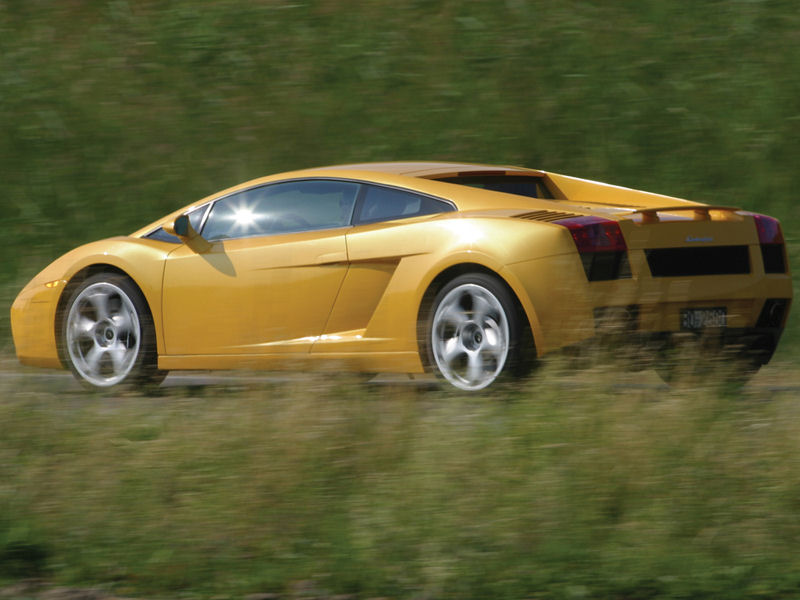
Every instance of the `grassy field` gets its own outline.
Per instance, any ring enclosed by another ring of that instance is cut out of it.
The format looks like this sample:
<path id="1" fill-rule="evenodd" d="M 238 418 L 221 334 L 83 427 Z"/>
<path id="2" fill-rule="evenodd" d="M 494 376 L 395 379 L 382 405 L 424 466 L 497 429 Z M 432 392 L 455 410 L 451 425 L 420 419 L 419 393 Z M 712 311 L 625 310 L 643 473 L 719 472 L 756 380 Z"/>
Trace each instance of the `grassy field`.
<path id="1" fill-rule="evenodd" d="M 0 380 L 0 580 L 43 576 L 58 582 L 103 584 L 123 595 L 228 597 L 257 592 L 339 593 L 400 598 L 788 598 L 800 595 L 797 392 L 732 396 L 704 386 L 684 390 L 620 389 L 596 371 L 584 382 L 551 373 L 488 398 L 369 387 L 316 374 L 295 383 L 172 389 L 159 397 L 85 395 L 55 391 L 35 375 Z M 21 286 L 57 255 L 83 242 L 132 231 L 175 208 L 232 184 L 280 170 L 351 161 L 434 159 L 520 164 L 682 197 L 757 210 L 782 219 L 792 264 L 800 260 L 800 203 L 796 202 L 800 130 L 800 13 L 790 0 L 730 0 L 705 2 L 408 0 L 403 2 L 188 0 L 0 0 L 0 197 L 4 242 L 0 247 L 0 356 L 11 353 L 8 307 Z M 793 317 L 766 379 L 777 384 L 798 376 L 800 325 Z"/>
<path id="2" fill-rule="evenodd" d="M 287 382 L 168 387 L 160 397 L 89 395 L 38 377 L 38 373 L 0 381 L 0 578 L 46 577 L 70 585 L 98 585 L 120 596 L 240 598 L 258 592 L 300 597 L 352 594 L 360 598 L 791 598 L 800 593 L 797 456 L 800 452 L 796 392 L 773 386 L 785 364 L 759 375 L 760 385 L 733 398 L 706 386 L 674 391 L 657 387 L 654 373 L 620 377 L 594 370 L 576 379 L 552 368 L 527 384 L 478 397 L 412 387 L 364 386 L 346 378 L 315 375 Z"/>

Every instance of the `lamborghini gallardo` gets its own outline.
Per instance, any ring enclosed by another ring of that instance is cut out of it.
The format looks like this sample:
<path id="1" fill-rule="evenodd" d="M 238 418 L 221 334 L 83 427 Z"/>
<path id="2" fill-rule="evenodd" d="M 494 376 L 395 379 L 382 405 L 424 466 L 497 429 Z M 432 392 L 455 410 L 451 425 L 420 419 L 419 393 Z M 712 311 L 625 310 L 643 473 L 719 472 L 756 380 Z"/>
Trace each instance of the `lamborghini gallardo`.
<path id="1" fill-rule="evenodd" d="M 526 168 L 453 163 L 398 162 L 344 165 L 288 172 L 253 180 L 192 203 L 132 233 L 83 245 L 52 262 L 20 292 L 10 311 L 17 358 L 26 365 L 69 369 L 87 387 L 158 384 L 170 370 L 225 369 L 349 369 L 362 372 L 435 373 L 441 380 L 465 391 L 481 390 L 500 380 L 526 374 L 543 355 L 591 346 L 612 332 L 619 344 L 654 349 L 654 366 L 669 379 L 665 355 L 687 338 L 709 340 L 703 358 L 723 357 L 741 362 L 736 373 L 752 373 L 772 358 L 791 305 L 792 289 L 783 235 L 777 219 L 727 206 L 710 205 Z"/>

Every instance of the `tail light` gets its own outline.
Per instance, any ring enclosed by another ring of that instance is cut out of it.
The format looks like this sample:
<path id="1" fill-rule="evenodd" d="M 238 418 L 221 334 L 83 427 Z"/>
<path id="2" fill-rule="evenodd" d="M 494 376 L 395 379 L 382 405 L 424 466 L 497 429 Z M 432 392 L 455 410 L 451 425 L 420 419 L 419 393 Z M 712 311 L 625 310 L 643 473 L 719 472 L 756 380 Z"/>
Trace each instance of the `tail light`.
<path id="1" fill-rule="evenodd" d="M 560 220 L 555 223 L 568 228 L 580 253 L 615 251 L 626 251 L 627 247 L 621 232 L 618 222 L 598 217 L 584 216 Z"/>
<path id="2" fill-rule="evenodd" d="M 765 215 L 757 214 L 752 214 L 757 231 L 761 249 L 765 273 L 786 273 L 786 260 L 784 239 L 779 221 L 776 219 Z"/>
<path id="3" fill-rule="evenodd" d="M 759 240 L 761 244 L 782 244 L 784 240 L 779 222 L 777 219 L 765 215 L 757 214 L 753 214 L 753 218 L 757 228 Z"/>
<path id="4" fill-rule="evenodd" d="M 566 227 L 569 231 L 580 255 L 583 266 L 589 281 L 609 280 L 632 277 L 627 255 L 627 246 L 619 226 L 618 222 L 598 217 L 588 216 L 584 216 L 558 220 L 553 223 Z"/>

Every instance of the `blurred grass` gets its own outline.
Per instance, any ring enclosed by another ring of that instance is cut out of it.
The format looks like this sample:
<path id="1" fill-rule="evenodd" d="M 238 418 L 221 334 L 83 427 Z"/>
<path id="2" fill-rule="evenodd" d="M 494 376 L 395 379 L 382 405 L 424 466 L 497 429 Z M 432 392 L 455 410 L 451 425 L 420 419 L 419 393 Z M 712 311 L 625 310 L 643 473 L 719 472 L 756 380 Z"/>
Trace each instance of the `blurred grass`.
<path id="1" fill-rule="evenodd" d="M 63 584 L 99 585 L 126 596 L 239 598 L 251 593 L 314 595 L 354 594 L 362 598 L 790 598 L 800 591 L 797 457 L 800 453 L 795 394 L 761 389 L 734 399 L 705 386 L 675 392 L 636 384 L 641 378 L 594 372 L 580 380 L 548 372 L 528 384 L 477 397 L 452 392 L 358 385 L 346 378 L 317 376 L 295 382 L 206 388 L 167 388 L 163 397 L 88 395 L 32 377 L 1 381 L 0 492 L 0 579 L 42 574 Z"/>
<path id="2" fill-rule="evenodd" d="M 8 306 L 23 283 L 57 255 L 85 241 L 129 232 L 183 204 L 246 179 L 291 168 L 364 160 L 447 159 L 521 164 L 714 203 L 731 204 L 772 214 L 783 220 L 793 264 L 800 258 L 800 206 L 795 200 L 797 158 L 800 154 L 800 14 L 791 0 L 714 1 L 698 3 L 507 0 L 503 3 L 417 0 L 360 3 L 357 9 L 339 0 L 288 3 L 277 1 L 36 1 L 0 1 L 0 189 L 5 239 L 0 252 L 0 305 Z M 800 334 L 793 318 L 781 352 L 800 353 Z M 8 310 L 0 310 L 0 346 L 10 347 Z"/>
<path id="3" fill-rule="evenodd" d="M 364 388 L 336 378 L 234 389 L 177 389 L 160 398 L 90 396 L 50 391 L 38 376 L 0 381 L 0 580 L 44 575 L 63 583 L 101 583 L 123 594 L 233 596 L 250 592 L 304 590 L 402 598 L 786 598 L 798 596 L 798 417 L 794 391 L 734 399 L 708 387 L 672 392 L 618 388 L 594 372 L 589 385 L 543 376 L 522 387 L 472 399 L 450 393 Z M 183 204 L 249 178 L 288 169 L 349 161 L 433 159 L 515 163 L 703 201 L 741 206 L 781 218 L 793 264 L 800 264 L 800 205 L 795 200 L 800 124 L 800 14 L 789 0 L 682 2 L 409 1 L 350 4 L 335 0 L 307 1 L 0 1 L 0 205 L 5 239 L 0 248 L 0 349 L 11 350 L 7 308 L 22 285 L 55 257 L 82 242 L 131 231 Z M 800 331 L 793 317 L 770 374 L 778 382 L 795 373 Z"/>

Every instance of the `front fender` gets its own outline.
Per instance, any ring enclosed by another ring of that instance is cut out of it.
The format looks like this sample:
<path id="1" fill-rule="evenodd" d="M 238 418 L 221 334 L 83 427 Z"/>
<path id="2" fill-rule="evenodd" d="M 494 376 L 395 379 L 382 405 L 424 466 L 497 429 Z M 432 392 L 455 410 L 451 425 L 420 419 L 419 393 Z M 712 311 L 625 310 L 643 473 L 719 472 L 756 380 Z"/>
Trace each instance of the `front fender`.
<path id="1" fill-rule="evenodd" d="M 24 363 L 38 366 L 59 367 L 55 323 L 59 304 L 66 300 L 65 294 L 71 293 L 70 282 L 91 267 L 106 265 L 122 272 L 129 276 L 141 290 L 151 310 L 156 331 L 158 352 L 163 352 L 161 300 L 164 262 L 168 254 L 175 249 L 177 245 L 153 240 L 121 236 L 89 243 L 64 254 L 42 270 L 26 285 L 16 298 L 11 310 L 12 334 L 19 359 Z"/>

